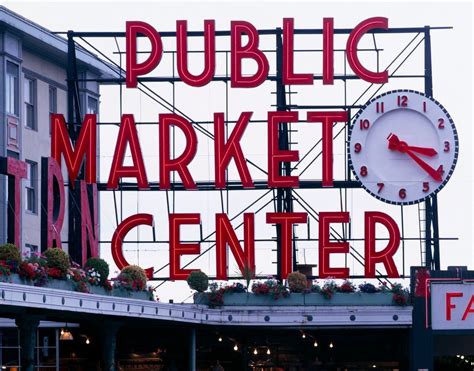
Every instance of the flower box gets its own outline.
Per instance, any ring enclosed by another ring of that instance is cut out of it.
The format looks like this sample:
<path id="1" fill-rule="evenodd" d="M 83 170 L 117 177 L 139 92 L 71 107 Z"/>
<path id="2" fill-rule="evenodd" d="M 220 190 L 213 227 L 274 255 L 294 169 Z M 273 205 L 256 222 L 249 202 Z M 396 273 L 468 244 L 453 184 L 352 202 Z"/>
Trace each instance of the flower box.
<path id="1" fill-rule="evenodd" d="M 130 290 L 123 288 L 118 288 L 114 287 L 112 291 L 112 296 L 121 297 L 125 297 L 134 299 L 145 300 L 150 300 L 150 294 L 146 291 L 136 291 Z"/>
<path id="2" fill-rule="evenodd" d="M 378 293 L 334 293 L 331 299 L 326 299 L 321 293 L 310 293 L 306 294 L 300 293 L 292 293 L 286 297 L 280 297 L 275 300 L 269 295 L 256 295 L 252 293 L 227 293 L 223 295 L 224 306 L 316 306 L 378 306 L 393 305 L 392 298 L 393 293 L 387 292 L 382 292 Z M 195 304 L 205 305 L 209 305 L 209 301 L 207 293 L 195 293 L 193 297 Z"/>
<path id="3" fill-rule="evenodd" d="M 358 292 L 356 293 L 334 293 L 331 299 L 327 299 L 322 295 L 318 293 L 305 294 L 305 305 L 328 306 L 370 306 L 389 305 L 393 305 L 392 298 L 393 294 L 391 292 L 365 293 Z M 296 293 L 291 295 L 297 295 Z"/>
<path id="4" fill-rule="evenodd" d="M 108 290 L 101 286 L 91 285 L 88 284 L 89 293 L 97 295 L 101 295 L 110 296 L 112 295 L 112 290 Z"/>
<path id="5" fill-rule="evenodd" d="M 115 288 L 111 291 L 104 288 L 104 287 L 86 284 L 89 290 L 89 293 L 97 295 L 111 296 L 124 297 L 141 300 L 150 300 L 150 294 L 146 291 L 136 291 L 128 290 L 124 288 Z M 49 278 L 46 285 L 44 287 L 61 290 L 72 291 L 76 291 L 76 283 L 70 280 L 65 280 L 55 279 Z M 22 278 L 17 273 L 12 273 L 9 278 L 10 278 L 9 282 L 16 284 L 27 285 L 31 286 L 34 284 L 31 280 Z"/>

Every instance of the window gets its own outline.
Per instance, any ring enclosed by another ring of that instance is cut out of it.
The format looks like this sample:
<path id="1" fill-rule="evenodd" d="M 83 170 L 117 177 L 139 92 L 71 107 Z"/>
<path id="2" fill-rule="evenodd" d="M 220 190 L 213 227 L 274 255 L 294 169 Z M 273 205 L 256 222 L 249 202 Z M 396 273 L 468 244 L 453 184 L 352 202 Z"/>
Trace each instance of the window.
<path id="1" fill-rule="evenodd" d="M 7 114 L 10 114 L 18 116 L 19 114 L 18 99 L 19 101 L 19 84 L 18 80 L 19 72 L 19 66 L 9 61 L 7 61 L 6 70 L 6 110 Z"/>
<path id="2" fill-rule="evenodd" d="M 55 87 L 51 86 L 49 86 L 49 112 L 50 114 L 55 113 L 57 113 L 57 90 Z"/>
<path id="3" fill-rule="evenodd" d="M 49 86 L 49 110 L 50 118 L 49 122 L 50 134 L 51 132 L 51 115 L 55 113 L 57 113 L 57 90 L 55 87 L 51 86 Z"/>
<path id="4" fill-rule="evenodd" d="M 36 162 L 31 161 L 27 160 L 27 174 L 26 197 L 26 210 L 32 213 L 37 213 L 37 206 L 38 184 L 38 166 Z"/>
<path id="5" fill-rule="evenodd" d="M 31 129 L 36 130 L 36 109 L 35 105 L 36 97 L 36 86 L 35 81 L 29 78 L 24 78 L 24 92 L 25 114 L 25 121 L 26 127 Z"/>
<path id="6" fill-rule="evenodd" d="M 87 113 L 90 114 L 97 114 L 98 112 L 98 103 L 97 99 L 89 96 L 88 98 L 87 105 Z"/>
<path id="7" fill-rule="evenodd" d="M 39 253 L 38 245 L 35 245 L 26 243 L 25 246 L 25 253 L 27 253 L 30 257 L 35 255 Z"/>

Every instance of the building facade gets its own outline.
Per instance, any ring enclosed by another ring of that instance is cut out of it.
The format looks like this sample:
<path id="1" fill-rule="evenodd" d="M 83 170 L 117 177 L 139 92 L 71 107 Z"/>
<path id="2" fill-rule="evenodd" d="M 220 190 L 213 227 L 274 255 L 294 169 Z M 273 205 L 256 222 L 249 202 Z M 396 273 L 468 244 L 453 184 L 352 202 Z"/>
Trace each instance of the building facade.
<path id="1" fill-rule="evenodd" d="M 3 93 L 0 102 L 0 114 L 3 124 L 0 133 L 0 156 L 11 157 L 27 162 L 27 177 L 21 181 L 21 212 L 16 214 L 25 228 L 21 228 L 20 245 L 22 252 L 28 254 L 44 250 L 47 246 L 40 247 L 41 235 L 41 158 L 51 156 L 51 142 L 50 115 L 54 113 L 62 114 L 67 118 L 68 108 L 67 83 L 67 40 L 1 6 L 0 11 L 0 88 Z M 77 54 L 77 72 L 82 80 L 93 79 L 103 76 L 109 76 L 112 71 L 99 58 L 78 47 Z M 99 113 L 99 83 L 83 80 L 78 86 L 80 97 L 80 113 Z M 8 194 L 6 180 L 0 184 L 0 191 L 2 198 L 0 209 L 0 243 L 12 242 L 8 235 L 7 219 L 8 209 L 12 203 L 12 195 Z M 68 251 L 68 211 L 66 206 L 65 222 L 61 233 L 64 249 Z M 64 178 L 67 182 L 67 174 L 64 170 Z"/>

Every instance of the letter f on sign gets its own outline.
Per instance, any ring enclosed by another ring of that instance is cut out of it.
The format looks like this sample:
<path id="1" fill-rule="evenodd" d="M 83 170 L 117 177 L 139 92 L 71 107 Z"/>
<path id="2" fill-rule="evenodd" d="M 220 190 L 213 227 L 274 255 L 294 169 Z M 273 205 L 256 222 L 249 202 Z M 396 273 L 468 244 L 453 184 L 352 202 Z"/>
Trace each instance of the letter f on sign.
<path id="1" fill-rule="evenodd" d="M 451 320 L 452 315 L 452 309 L 456 308 L 456 305 L 451 303 L 451 299 L 454 298 L 458 298 L 463 297 L 463 293 L 459 292 L 452 293 L 448 292 L 446 294 L 446 320 L 449 321 Z"/>

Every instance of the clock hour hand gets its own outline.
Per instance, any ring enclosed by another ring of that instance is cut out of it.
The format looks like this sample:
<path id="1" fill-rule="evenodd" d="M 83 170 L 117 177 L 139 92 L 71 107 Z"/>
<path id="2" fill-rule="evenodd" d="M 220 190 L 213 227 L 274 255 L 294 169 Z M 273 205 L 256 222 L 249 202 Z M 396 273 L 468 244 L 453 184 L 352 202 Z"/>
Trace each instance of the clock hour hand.
<path id="1" fill-rule="evenodd" d="M 437 151 L 435 149 L 427 147 L 409 146 L 405 141 L 400 141 L 398 137 L 394 134 L 390 134 L 388 138 L 389 144 L 389 149 L 393 150 L 397 150 L 403 153 L 407 151 L 411 151 L 422 155 L 431 157 L 436 155 Z"/>

